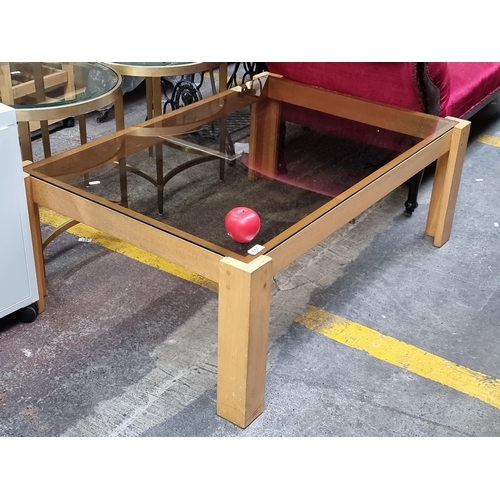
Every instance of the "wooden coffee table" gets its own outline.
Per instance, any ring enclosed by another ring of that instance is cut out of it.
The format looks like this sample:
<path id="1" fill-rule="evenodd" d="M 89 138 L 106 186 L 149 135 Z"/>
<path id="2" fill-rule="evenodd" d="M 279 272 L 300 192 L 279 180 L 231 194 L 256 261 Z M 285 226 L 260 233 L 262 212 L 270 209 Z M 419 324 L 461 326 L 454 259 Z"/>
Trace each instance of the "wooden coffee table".
<path id="1" fill-rule="evenodd" d="M 264 410 L 268 333 L 272 278 L 302 255 L 437 159 L 437 163 L 425 232 L 437 248 L 449 240 L 470 125 L 469 121 L 445 119 L 391 107 L 292 82 L 275 75 L 264 73 L 255 77 L 253 81 L 168 114 L 26 167 L 29 205 L 34 232 L 39 228 L 38 205 L 44 206 L 166 259 L 217 283 L 219 296 L 218 339 L 217 414 L 241 427 L 247 427 Z M 176 155 L 210 155 L 213 160 L 176 176 L 166 196 L 164 214 L 156 213 L 155 200 L 138 178 L 128 184 L 129 198 L 128 208 L 117 203 L 119 178 L 115 162 L 125 156 L 154 169 L 155 165 L 148 153 L 148 148 L 159 145 L 170 160 Z M 323 143 L 333 151 L 330 161 L 318 164 L 316 160 L 321 148 L 314 149 L 315 139 L 306 144 L 308 131 L 301 129 L 286 144 L 288 172 L 278 172 L 277 163 L 281 108 L 286 105 L 299 106 L 324 113 L 337 132 Z M 223 225 L 226 212 L 237 205 L 251 207 L 261 216 L 261 230 L 253 241 L 242 245 L 230 239 Z M 250 122 L 247 133 L 239 127 L 236 142 L 249 142 L 249 155 L 231 156 L 219 147 L 219 139 L 209 124 L 225 116 L 228 128 L 246 116 Z M 227 163 L 225 180 L 221 183 L 216 174 L 221 159 Z M 83 173 L 100 182 L 89 189 L 82 184 Z M 38 262 L 43 262 L 42 249 L 37 245 Z M 414 230 L 412 219 L 408 219 L 408 231 Z M 385 161 L 374 167 L 381 158 Z"/>

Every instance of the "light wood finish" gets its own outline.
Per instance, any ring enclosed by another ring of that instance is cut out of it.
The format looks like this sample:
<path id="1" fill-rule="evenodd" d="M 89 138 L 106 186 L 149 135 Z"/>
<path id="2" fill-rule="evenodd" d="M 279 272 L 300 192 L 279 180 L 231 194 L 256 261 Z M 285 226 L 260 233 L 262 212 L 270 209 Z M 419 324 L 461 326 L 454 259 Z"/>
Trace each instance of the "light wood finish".
<path id="1" fill-rule="evenodd" d="M 8 105 L 14 103 L 15 96 L 15 92 L 12 86 L 12 83 L 9 63 L 2 62 L 0 65 L 0 95 L 4 104 Z"/>
<path id="2" fill-rule="evenodd" d="M 47 294 L 42 242 L 38 204 L 34 203 L 32 188 L 32 179 L 28 174 L 24 173 L 24 180 L 27 198 L 28 212 L 29 216 L 31 236 L 33 248 L 36 274 L 39 299 L 37 303 L 38 307 L 38 313 L 41 313 L 45 311 L 45 298 Z"/>
<path id="3" fill-rule="evenodd" d="M 118 84 L 107 94 L 75 103 L 58 105 L 44 108 L 16 109 L 16 116 L 19 121 L 37 121 L 46 119 L 49 120 L 61 120 L 70 116 L 76 116 L 94 111 L 114 102 L 117 94 L 121 94 L 121 77 L 117 72 L 118 78 Z M 68 110 L 69 106 L 73 115 L 68 115 Z"/>
<path id="4" fill-rule="evenodd" d="M 217 414 L 241 427 L 247 427 L 264 409 L 267 350 L 272 277 L 316 245 L 437 159 L 438 164 L 426 231 L 434 238 L 434 245 L 441 246 L 449 238 L 470 125 L 466 120 L 446 121 L 440 133 L 432 132 L 432 125 L 443 125 L 439 120 L 410 112 L 389 110 L 389 116 L 397 116 L 398 121 L 405 113 L 412 124 L 401 124 L 402 129 L 410 130 L 419 122 L 427 131 L 426 139 L 408 150 L 404 160 L 398 157 L 376 171 L 305 218 L 298 227 L 289 229 L 267 243 L 266 254 L 226 257 L 220 254 L 223 250 L 172 228 L 170 233 L 158 223 L 125 208 L 109 204 L 90 195 L 57 187 L 56 183 L 64 184 L 61 173 L 58 180 L 50 179 L 51 172 L 58 175 L 57 161 L 63 161 L 71 171 L 70 152 L 59 155 L 59 159 L 40 162 L 40 170 L 44 169 L 47 180 L 32 177 L 27 187 L 30 209 L 36 218 L 36 205 L 42 205 L 139 247 L 203 276 L 219 284 Z M 254 109 L 253 115 L 260 127 L 254 124 L 251 129 L 251 147 L 260 150 L 251 153 L 252 162 L 263 161 L 271 173 L 275 167 L 278 137 L 279 103 L 265 102 L 266 86 L 261 102 Z M 320 89 L 307 89 L 304 105 L 318 106 L 324 95 Z M 78 151 L 91 157 L 94 150 L 91 145 L 84 145 Z M 228 112 L 240 97 L 225 100 Z M 290 88 L 284 80 L 276 78 L 273 85 L 284 82 L 285 96 Z M 191 110 L 197 106 L 212 106 L 210 97 L 207 102 L 196 103 Z M 113 142 L 127 133 L 123 131 L 114 135 Z M 141 130 L 151 133 L 150 129 L 135 127 L 131 133 Z M 101 144 L 110 139 L 97 139 L 93 145 Z M 371 115 L 366 120 L 387 119 Z M 340 107 L 343 113 L 349 112 L 344 103 Z M 168 115 L 173 116 L 184 111 L 180 110 Z M 356 104 L 353 114 L 360 113 Z M 38 261 L 44 260 L 39 250 Z M 36 167 L 31 172 L 36 176 Z M 275 89 L 275 96 L 281 92 Z M 41 248 L 41 241 L 35 242 Z"/>
<path id="5" fill-rule="evenodd" d="M 67 62 L 62 62 L 61 65 L 62 70 L 66 75 L 66 79 L 64 83 L 64 88 L 65 96 L 69 99 L 74 99 L 77 95 L 75 76 L 73 69 L 71 64 Z"/>
<path id="6" fill-rule="evenodd" d="M 120 213 L 102 205 L 37 179 L 33 179 L 31 195 L 34 203 L 52 210 L 58 213 L 102 231 L 107 234 L 157 255 L 216 282 L 219 275 L 219 264 L 220 256 L 199 246 L 167 233 L 145 223 L 132 218 L 133 212 L 123 209 L 127 213 Z"/>
<path id="7" fill-rule="evenodd" d="M 0 90 L 1 102 L 8 105 L 12 105 L 16 100 L 29 95 L 35 94 L 36 90 L 35 79 L 13 85 L 10 70 L 10 63 L 4 62 L 0 62 Z M 70 79 L 70 76 L 63 63 L 63 70 L 58 70 L 47 66 L 43 67 L 43 88 L 49 88 L 58 85 L 66 85 Z M 29 131 L 32 132 L 39 130 L 41 126 L 39 121 L 29 121 Z M 57 122 L 57 120 L 49 120 L 48 125 Z"/>
<path id="8" fill-rule="evenodd" d="M 470 122 L 463 120 L 456 120 L 458 125 L 453 129 L 450 150 L 446 154 L 440 157 L 437 163 L 433 186 L 428 215 L 426 230 L 427 235 L 434 237 L 434 245 L 440 247 L 449 240 L 454 216 L 460 181 L 470 130 Z"/>
<path id="9" fill-rule="evenodd" d="M 57 85 L 66 84 L 68 81 L 68 74 L 66 69 L 59 70 L 52 68 L 44 67 L 43 82 L 44 88 L 49 88 Z M 11 104 L 16 99 L 35 93 L 35 80 L 31 80 L 26 82 L 20 83 L 17 85 L 13 86 L 10 80 L 11 96 Z M 9 63 L 0 63 L 1 71 L 7 71 L 9 75 L 9 81 L 10 79 L 10 68 Z M 2 88 L 2 99 L 4 99 L 3 94 L 5 90 L 8 94 L 8 88 Z"/>
<path id="10" fill-rule="evenodd" d="M 263 94 L 272 99 L 288 103 L 366 124 L 405 134 L 416 137 L 424 138 L 429 135 L 432 122 L 431 117 L 422 113 L 407 110 L 349 96 L 335 92 L 291 81 L 286 79 L 274 78 L 269 77 L 265 86 Z"/>
<path id="11" fill-rule="evenodd" d="M 252 106 L 251 126 L 251 130 L 249 150 L 249 178 L 252 180 L 259 176 L 258 171 L 263 174 L 268 173 L 268 178 L 274 178 L 277 172 L 278 158 L 278 137 L 280 132 L 281 114 L 281 105 L 278 101 L 267 99 L 262 99 Z"/>
<path id="12" fill-rule="evenodd" d="M 18 122 L 18 131 L 20 143 L 22 159 L 31 162 L 33 161 L 33 154 L 31 142 L 31 137 L 30 126 L 29 122 Z"/>
<path id="13" fill-rule="evenodd" d="M 43 68 L 42 63 L 38 62 L 34 62 L 32 65 L 33 69 L 33 78 L 35 85 L 35 95 L 37 102 L 45 102 L 45 88 L 44 83 Z M 48 121 L 44 119 L 39 121 L 41 130 L 43 147 L 45 157 L 50 157 L 51 153 Z"/>
<path id="14" fill-rule="evenodd" d="M 270 298 L 272 271 L 271 259 L 266 256 L 261 256 L 248 265 L 234 259 L 225 257 L 220 262 L 218 335 L 217 406 L 217 414 L 244 428 L 263 412 L 264 406 L 270 306 Z"/>
<path id="15" fill-rule="evenodd" d="M 2 97 L 2 102 L 8 105 L 13 104 L 15 100 L 36 93 L 36 88 L 35 79 L 20 83 L 13 86 L 10 71 L 10 63 L 0 63 L 0 71 L 4 76 L 0 78 L 0 93 Z M 62 69 L 60 70 L 47 66 L 43 66 L 43 88 L 49 88 L 61 85 L 70 86 L 73 82 L 74 89 L 74 83 L 73 72 L 69 70 L 71 66 L 67 63 L 62 63 Z M 34 132 L 40 129 L 41 125 L 39 121 L 29 121 L 29 128 L 30 132 Z M 55 123 L 60 120 L 49 120 L 48 125 Z M 50 100 L 47 96 L 46 101 Z M 76 94 L 73 91 L 73 96 Z"/>
<path id="16" fill-rule="evenodd" d="M 304 223 L 310 222 L 299 232 L 291 236 L 278 246 L 267 253 L 273 260 L 273 274 L 276 274 L 282 270 L 312 248 L 402 184 L 435 160 L 447 152 L 450 146 L 453 131 L 449 131 L 440 140 L 432 142 L 424 148 L 416 151 L 412 156 L 393 168 L 390 167 L 396 162 L 390 162 L 385 169 L 385 173 L 381 177 L 379 172 L 373 173 L 363 181 L 364 187 L 360 189 L 356 187 L 347 190 L 326 205 L 333 207 L 323 215 L 319 217 L 314 213 L 304 219 Z"/>

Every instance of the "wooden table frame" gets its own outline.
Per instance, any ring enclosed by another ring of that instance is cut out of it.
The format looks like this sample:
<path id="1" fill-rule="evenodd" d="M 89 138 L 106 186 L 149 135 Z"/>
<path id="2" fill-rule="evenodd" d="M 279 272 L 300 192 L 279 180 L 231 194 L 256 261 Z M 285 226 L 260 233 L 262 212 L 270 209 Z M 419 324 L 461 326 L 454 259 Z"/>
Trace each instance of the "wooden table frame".
<path id="1" fill-rule="evenodd" d="M 316 245 L 437 159 L 437 164 L 425 232 L 437 247 L 444 245 L 450 236 L 460 179 L 471 122 L 450 118 L 452 122 L 449 130 L 437 138 L 414 147 L 411 155 L 401 162 L 396 161 L 381 174 L 370 174 L 370 181 L 281 243 L 249 261 L 221 255 L 134 218 L 112 208 L 75 194 L 36 176 L 35 172 L 25 180 L 40 283 L 40 297 L 46 296 L 38 212 L 38 206 L 44 206 L 155 254 L 218 283 L 218 343 L 217 414 L 244 429 L 263 412 L 264 406 L 272 277 Z M 349 116 L 378 126 L 401 131 L 408 129 L 400 110 L 379 117 L 379 104 L 360 101 L 343 95 L 291 82 L 274 75 L 269 75 L 262 97 L 252 108 L 250 162 L 264 162 L 270 171 L 276 169 L 281 102 L 288 102 L 333 114 Z"/>

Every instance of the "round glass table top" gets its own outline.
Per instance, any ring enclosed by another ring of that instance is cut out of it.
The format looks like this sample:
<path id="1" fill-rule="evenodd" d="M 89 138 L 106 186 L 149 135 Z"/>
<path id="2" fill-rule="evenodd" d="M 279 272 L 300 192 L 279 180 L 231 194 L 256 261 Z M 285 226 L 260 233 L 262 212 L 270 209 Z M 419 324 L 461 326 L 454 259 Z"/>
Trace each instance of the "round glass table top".
<path id="1" fill-rule="evenodd" d="M 192 64 L 192 62 L 116 62 L 112 64 L 118 64 L 130 66 L 147 66 L 145 67 L 157 66 L 161 67 L 168 66 L 174 66 Z"/>
<path id="2" fill-rule="evenodd" d="M 107 65 L 114 69 L 123 76 L 152 77 L 163 77 L 187 75 L 203 72 L 215 69 L 226 63 L 214 62 L 103 62 Z"/>
<path id="3" fill-rule="evenodd" d="M 119 88 L 121 84 L 121 77 L 115 70 L 101 63 L 83 62 L 66 63 L 62 62 L 11 62 L 7 63 L 0 63 L 0 101 L 16 109 L 16 111 L 67 106 L 97 100 L 106 96 Z"/>

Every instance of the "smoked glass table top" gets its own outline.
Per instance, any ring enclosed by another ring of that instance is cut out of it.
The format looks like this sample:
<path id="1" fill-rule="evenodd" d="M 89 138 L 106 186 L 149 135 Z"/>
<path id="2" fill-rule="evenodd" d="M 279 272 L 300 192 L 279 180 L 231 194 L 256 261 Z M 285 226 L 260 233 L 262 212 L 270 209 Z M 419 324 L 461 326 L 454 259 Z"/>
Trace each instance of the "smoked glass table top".
<path id="1" fill-rule="evenodd" d="M 300 108 L 300 98 L 293 106 L 280 101 L 283 92 L 280 80 L 265 76 L 245 86 L 229 90 L 180 109 L 30 166 L 24 169 L 34 177 L 212 251 L 247 262 L 269 251 L 401 164 L 454 128 L 454 121 L 376 104 L 330 93 L 332 102 L 318 102 L 317 109 L 337 110 L 317 114 L 313 122 L 322 126 L 315 129 L 287 123 L 283 161 L 270 164 L 265 158 L 280 156 L 276 151 L 269 153 L 266 136 L 278 133 L 268 123 L 259 120 L 259 108 L 281 109 L 285 116 L 305 116 L 307 110 Z M 249 207 L 260 216 L 261 230 L 251 242 L 241 244 L 231 239 L 225 227 L 225 215 L 234 207 Z M 156 175 L 159 157 L 163 163 L 164 185 L 163 214 L 158 213 L 156 192 L 148 179 Z"/>

